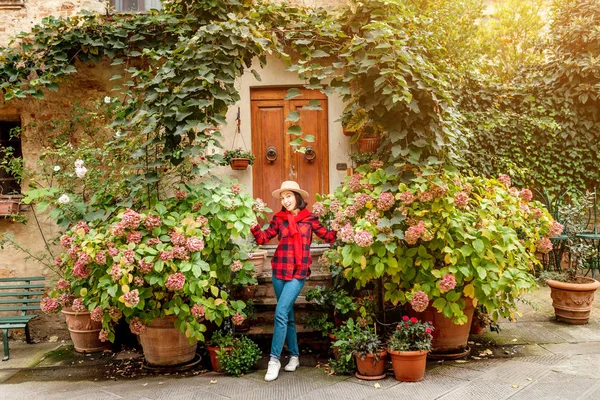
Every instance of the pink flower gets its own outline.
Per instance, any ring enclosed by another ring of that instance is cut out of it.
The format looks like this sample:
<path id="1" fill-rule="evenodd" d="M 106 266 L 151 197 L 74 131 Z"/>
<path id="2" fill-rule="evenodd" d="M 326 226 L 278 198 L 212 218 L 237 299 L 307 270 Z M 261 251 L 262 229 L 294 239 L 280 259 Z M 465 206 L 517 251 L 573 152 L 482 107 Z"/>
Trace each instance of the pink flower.
<path id="1" fill-rule="evenodd" d="M 239 260 L 234 260 L 230 266 L 231 271 L 235 273 L 239 271 L 243 268 L 243 265 L 241 261 Z"/>
<path id="2" fill-rule="evenodd" d="M 60 306 L 58 301 L 49 297 L 45 297 L 41 300 L 40 305 L 40 307 L 43 312 L 49 314 L 58 312 L 59 306 Z"/>
<path id="3" fill-rule="evenodd" d="M 427 294 L 422 291 L 418 290 L 420 291 L 415 292 L 412 299 L 410 303 L 414 311 L 419 312 L 424 312 L 427 307 L 429 303 L 429 299 L 427 295 Z"/>
<path id="4" fill-rule="evenodd" d="M 185 236 L 183 234 L 175 233 L 177 232 L 172 232 L 169 234 L 171 241 L 171 243 L 176 246 L 184 246 L 186 242 Z"/>
<path id="5" fill-rule="evenodd" d="M 442 279 L 440 282 L 440 288 L 441 292 L 446 292 L 451 290 L 455 288 L 456 286 L 456 281 L 455 277 L 451 274 L 446 274 Z"/>
<path id="6" fill-rule="evenodd" d="M 354 230 L 352 226 L 348 223 L 342 227 L 339 233 L 339 237 L 343 242 L 350 243 L 354 241 Z"/>
<path id="7" fill-rule="evenodd" d="M 326 210 L 322 202 L 315 202 L 312 207 L 312 211 L 315 216 L 320 217 L 321 217 L 326 214 Z"/>
<path id="8" fill-rule="evenodd" d="M 183 289 L 183 287 L 185 283 L 185 276 L 181 272 L 169 275 L 165 284 L 165 287 L 170 290 L 175 291 Z"/>
<path id="9" fill-rule="evenodd" d="M 64 279 L 59 279 L 57 283 L 57 288 L 62 291 L 66 290 L 70 288 L 70 283 Z"/>
<path id="10" fill-rule="evenodd" d="M 145 332 L 147 328 L 146 327 L 140 320 L 139 317 L 134 317 L 130 322 L 129 326 L 130 330 L 133 334 L 138 335 Z"/>
<path id="11" fill-rule="evenodd" d="M 139 271 L 143 274 L 147 274 L 151 272 L 153 269 L 154 264 L 150 262 L 145 262 L 143 259 L 138 261 L 138 267 Z"/>
<path id="12" fill-rule="evenodd" d="M 468 194 L 463 191 L 456 194 L 454 199 L 454 203 L 457 207 L 462 208 L 467 206 L 469 198 Z"/>
<path id="13" fill-rule="evenodd" d="M 91 263 L 92 261 L 92 259 L 90 255 L 84 252 L 80 252 L 78 256 L 78 261 L 85 265 L 87 265 Z"/>
<path id="14" fill-rule="evenodd" d="M 71 259 L 77 259 L 79 251 L 79 245 L 76 245 L 67 250 L 67 253 Z"/>
<path id="15" fill-rule="evenodd" d="M 341 205 L 339 201 L 337 200 L 333 200 L 330 205 L 330 210 L 333 212 L 337 212 L 339 209 Z"/>
<path id="16" fill-rule="evenodd" d="M 108 253 L 110 256 L 114 258 L 115 257 L 119 254 L 119 250 L 117 248 L 113 247 L 111 247 L 110 249 L 109 247 Z"/>
<path id="17" fill-rule="evenodd" d="M 63 265 L 61 256 L 57 256 L 54 260 L 55 267 L 62 268 Z"/>
<path id="18" fill-rule="evenodd" d="M 153 229 L 161 226 L 162 222 L 160 216 L 157 216 L 152 214 L 148 214 L 144 222 L 144 226 L 149 230 L 153 230 Z"/>
<path id="19" fill-rule="evenodd" d="M 101 265 L 107 264 L 106 263 L 106 255 L 104 251 L 98 251 L 95 256 L 95 262 Z"/>
<path id="20" fill-rule="evenodd" d="M 141 215 L 136 212 L 130 209 L 127 209 L 125 213 L 123 214 L 122 218 L 122 222 L 125 227 L 131 229 L 136 229 L 139 227 L 141 220 Z"/>
<path id="21" fill-rule="evenodd" d="M 90 273 L 90 269 L 80 262 L 76 262 L 74 265 L 73 270 L 73 275 L 78 278 L 83 279 L 89 277 Z"/>
<path id="22" fill-rule="evenodd" d="M 380 194 L 378 199 L 377 202 L 377 209 L 378 209 L 382 211 L 386 211 L 390 209 L 394 206 L 395 200 L 394 195 L 389 192 L 385 192 Z"/>
<path id="23" fill-rule="evenodd" d="M 130 249 L 129 250 L 125 250 L 123 253 L 123 256 L 128 264 L 133 264 L 135 261 L 135 254 L 134 250 Z"/>
<path id="24" fill-rule="evenodd" d="M 200 251 L 204 248 L 205 244 L 203 240 L 197 237 L 193 236 L 188 238 L 187 238 L 185 246 L 188 251 L 193 252 Z"/>
<path id="25" fill-rule="evenodd" d="M 371 233 L 365 230 L 364 230 L 357 232 L 354 236 L 354 242 L 361 247 L 369 247 L 373 242 L 373 237 Z"/>
<path id="26" fill-rule="evenodd" d="M 524 201 L 528 202 L 532 200 L 533 198 L 533 194 L 531 190 L 525 188 L 520 191 L 520 196 Z"/>
<path id="27" fill-rule="evenodd" d="M 372 170 L 376 170 L 383 167 L 384 163 L 382 161 L 376 160 L 371 160 L 369 164 L 370 169 Z"/>
<path id="28" fill-rule="evenodd" d="M 128 292 L 124 293 L 123 298 L 124 296 L 125 304 L 129 307 L 135 307 L 139 302 L 140 301 L 138 289 L 135 289 Z"/>
<path id="29" fill-rule="evenodd" d="M 73 300 L 72 308 L 75 313 L 83 313 L 88 311 L 87 307 L 83 304 L 83 300 L 80 298 L 75 298 L 77 299 Z"/>
<path id="30" fill-rule="evenodd" d="M 117 263 L 114 263 L 109 273 L 114 281 L 116 282 L 117 281 L 122 277 L 123 273 L 123 272 Z"/>
<path id="31" fill-rule="evenodd" d="M 244 322 L 245 318 L 243 315 L 237 312 L 231 317 L 233 325 L 239 326 L 240 325 Z"/>
<path id="32" fill-rule="evenodd" d="M 203 306 L 202 305 L 194 304 L 194 305 L 191 310 L 191 313 L 194 318 L 198 319 L 203 318 L 205 314 L 205 310 Z"/>
<path id="33" fill-rule="evenodd" d="M 88 233 L 90 229 L 87 223 L 83 221 L 80 221 L 75 225 L 74 230 L 76 232 L 81 229 L 82 231 L 83 229 L 84 233 Z"/>
<path id="34" fill-rule="evenodd" d="M 158 238 L 151 238 L 147 240 L 147 245 L 150 246 L 155 246 L 161 243 L 161 240 Z"/>
<path id="35" fill-rule="evenodd" d="M 165 251 L 160 253 L 159 258 L 164 261 L 168 261 L 173 260 L 174 256 L 173 251 Z"/>
<path id="36" fill-rule="evenodd" d="M 241 185 L 236 183 L 235 183 L 231 185 L 230 188 L 233 193 L 237 195 L 237 194 L 241 193 L 242 189 Z"/>
<path id="37" fill-rule="evenodd" d="M 373 198 L 367 194 L 363 193 L 359 193 L 361 194 L 356 195 L 354 201 L 354 210 L 357 211 L 363 208 L 367 203 L 368 202 L 372 202 Z"/>
<path id="38" fill-rule="evenodd" d="M 258 198 L 255 201 L 255 202 L 252 207 L 253 210 L 259 213 L 265 212 L 264 211 L 266 207 L 266 204 L 262 199 Z"/>
<path id="39" fill-rule="evenodd" d="M 141 242 L 142 238 L 142 233 L 138 231 L 134 231 L 127 234 L 127 243 L 131 243 L 138 244 Z"/>
<path id="40" fill-rule="evenodd" d="M 63 235 L 60 240 L 61 245 L 66 248 L 70 248 L 73 242 L 73 238 L 72 237 L 67 235 Z"/>
<path id="41" fill-rule="evenodd" d="M 431 334 L 432 333 L 432 329 L 428 327 L 428 328 L 425 329 L 425 331 L 427 334 Z"/>
<path id="42" fill-rule="evenodd" d="M 175 196 L 177 199 L 177 200 L 181 201 L 186 199 L 188 195 L 187 191 L 183 190 L 178 190 L 177 192 L 176 190 Z"/>
<path id="43" fill-rule="evenodd" d="M 415 317 L 411 317 L 410 320 L 411 323 L 417 323 L 418 321 L 419 320 Z"/>
<path id="44" fill-rule="evenodd" d="M 108 339 L 108 332 L 105 330 L 101 330 L 99 333 L 98 339 L 102 342 L 106 342 Z"/>
<path id="45" fill-rule="evenodd" d="M 122 313 L 119 308 L 115 307 L 111 307 L 108 312 L 109 316 L 112 320 L 116 322 L 122 317 Z"/>
<path id="46" fill-rule="evenodd" d="M 407 316 L 403 316 L 402 319 L 404 321 L 408 321 L 409 319 L 409 317 Z"/>
<path id="47" fill-rule="evenodd" d="M 518 197 L 520 194 L 517 188 L 513 187 L 510 187 L 508 191 L 509 191 L 509 194 L 515 197 Z"/>
<path id="48" fill-rule="evenodd" d="M 413 194 L 409 191 L 405 191 L 399 195 L 399 200 L 406 204 L 404 205 L 409 205 L 414 202 L 415 199 Z"/>
<path id="49" fill-rule="evenodd" d="M 374 209 L 369 211 L 365 214 L 365 219 L 370 222 L 374 225 L 377 225 L 379 221 L 379 214 L 376 209 L 375 211 Z"/>
<path id="50" fill-rule="evenodd" d="M 348 183 L 348 187 L 354 192 L 356 192 L 362 189 L 362 185 L 360 181 L 363 177 L 363 175 L 359 173 L 355 173 L 357 174 L 352 175 L 349 180 Z"/>
<path id="51" fill-rule="evenodd" d="M 543 213 L 541 209 L 537 208 L 533 208 L 531 211 L 532 215 L 535 219 L 538 219 L 542 217 L 543 215 Z"/>
<path id="52" fill-rule="evenodd" d="M 550 252 L 552 250 L 553 246 L 549 238 L 542 238 L 537 242 L 536 247 L 539 252 L 546 254 Z"/>
<path id="53" fill-rule="evenodd" d="M 505 174 L 500 174 L 498 177 L 498 181 L 499 181 L 507 187 L 507 188 L 511 186 L 511 177 Z"/>
<path id="54" fill-rule="evenodd" d="M 434 197 L 434 193 L 431 191 L 426 191 L 419 194 L 419 200 L 423 202 L 427 202 L 431 201 Z"/>
<path id="55" fill-rule="evenodd" d="M 553 237 L 561 235 L 564 229 L 564 226 L 558 222 L 557 221 L 553 221 L 553 222 L 549 229 L 549 237 Z"/>
<path id="56" fill-rule="evenodd" d="M 111 233 L 116 236 L 123 236 L 125 232 L 125 227 L 123 223 L 121 222 L 116 222 L 111 228 Z"/>
<path id="57" fill-rule="evenodd" d="M 142 277 L 136 276 L 133 280 L 133 284 L 140 287 L 144 286 L 145 282 L 145 281 Z"/>
<path id="58" fill-rule="evenodd" d="M 187 250 L 185 247 L 181 246 L 175 246 L 172 251 L 175 259 L 184 260 L 185 260 L 189 259 L 189 255 Z"/>
<path id="59" fill-rule="evenodd" d="M 208 219 L 204 216 L 201 215 L 196 218 L 196 221 L 200 227 L 204 226 L 208 224 Z"/>
<path id="60" fill-rule="evenodd" d="M 72 294 L 68 293 L 64 293 L 60 295 L 58 300 L 62 307 L 68 308 L 71 307 L 75 298 Z"/>
<path id="61" fill-rule="evenodd" d="M 102 322 L 103 317 L 104 313 L 101 307 L 97 306 L 99 307 L 95 307 L 91 312 L 90 317 L 92 321 L 98 322 Z"/>
<path id="62" fill-rule="evenodd" d="M 405 233 L 405 240 L 407 244 L 412 245 L 417 243 L 418 239 L 425 235 L 427 231 L 425 227 L 424 221 L 419 221 L 418 224 L 409 227 Z"/>

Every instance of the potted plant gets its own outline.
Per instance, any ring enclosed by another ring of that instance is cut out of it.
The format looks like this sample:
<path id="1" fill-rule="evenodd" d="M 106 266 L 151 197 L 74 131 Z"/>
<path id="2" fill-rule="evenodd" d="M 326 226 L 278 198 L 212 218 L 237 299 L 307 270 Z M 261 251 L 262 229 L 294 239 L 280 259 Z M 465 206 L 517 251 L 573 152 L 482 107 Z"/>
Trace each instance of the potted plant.
<path id="1" fill-rule="evenodd" d="M 375 328 L 367 325 L 361 326 L 359 323 L 352 336 L 348 338 L 348 345 L 355 359 L 357 370 L 356 377 L 360 379 L 368 380 L 385 379 L 385 360 L 387 352 L 377 334 Z"/>
<path id="2" fill-rule="evenodd" d="M 332 330 L 332 334 L 335 338 L 331 346 L 334 358 L 329 360 L 328 362 L 333 373 L 344 375 L 355 373 L 356 369 L 356 364 L 350 344 L 350 340 L 360 328 L 351 317 L 337 328 Z"/>
<path id="3" fill-rule="evenodd" d="M 434 322 L 433 352 L 446 355 L 466 354 L 469 330 L 474 306 L 483 303 L 493 320 L 515 315 L 517 301 L 523 293 L 535 289 L 534 268 L 540 264 L 534 253 L 536 249 L 547 252 L 551 249 L 550 237 L 556 234 L 551 217 L 541 203 L 532 200 L 532 191 L 512 187 L 509 176 L 503 175 L 497 179 L 463 175 L 450 166 L 420 167 L 407 164 L 401 168 L 401 173 L 388 174 L 381 166 L 361 166 L 335 193 L 318 198 L 324 211 L 320 216 L 330 219 L 332 228 L 339 232 L 335 258 L 339 257 L 346 278 L 356 280 L 358 288 L 378 279 L 383 279 L 383 298 L 394 305 L 403 304 L 420 319 Z"/>
<path id="4" fill-rule="evenodd" d="M 423 379 L 425 372 L 427 354 L 431 348 L 433 338 L 432 333 L 434 329 L 432 325 L 426 322 L 421 322 L 417 318 L 413 317 L 404 316 L 395 329 L 389 339 L 388 344 L 388 352 L 390 356 L 396 380 L 407 382 L 415 382 Z"/>
<path id="5" fill-rule="evenodd" d="M 358 148 L 358 152 L 363 153 L 373 153 L 377 151 L 384 131 L 382 125 L 375 121 L 371 120 L 365 110 L 355 105 L 350 105 L 345 111 L 342 120 L 345 135 L 353 134 L 353 137 L 351 141 L 352 144 L 356 143 Z"/>
<path id="6" fill-rule="evenodd" d="M 221 349 L 216 351 L 218 360 L 221 368 L 226 374 L 234 376 L 240 376 L 245 374 L 253 368 L 256 363 L 261 357 L 262 353 L 259 347 L 256 343 L 246 336 L 234 337 L 229 349 Z"/>
<path id="7" fill-rule="evenodd" d="M 347 291 L 341 288 L 322 286 L 316 286 L 305 293 L 306 300 L 315 304 L 317 313 L 311 314 L 304 323 L 305 328 L 312 329 L 320 331 L 323 336 L 329 336 L 334 342 L 336 338 L 331 331 L 342 323 L 344 317 L 357 310 L 358 306 L 354 297 L 349 295 Z"/>
<path id="8" fill-rule="evenodd" d="M 582 232 L 587 228 L 592 209 L 595 205 L 593 200 L 594 194 L 590 193 L 582 197 L 571 199 L 571 203 L 558 206 L 558 218 L 565 225 L 562 234 L 563 246 L 568 254 L 566 268 L 561 270 L 542 273 L 541 277 L 550 288 L 557 321 L 573 325 L 587 324 L 593 304 L 595 292 L 600 286 L 600 282 L 593 278 L 578 275 L 579 269 L 584 269 L 587 263 L 598 258 L 597 251 L 593 245 L 586 241 L 586 234 Z M 558 226 L 555 232 L 561 233 Z"/>
<path id="9" fill-rule="evenodd" d="M 218 372 L 222 372 L 222 368 L 220 362 L 222 355 L 227 353 L 232 350 L 235 340 L 234 336 L 232 332 L 227 332 L 223 330 L 217 330 L 213 332 L 213 333 L 211 338 L 206 347 L 209 353 L 210 358 L 213 371 Z"/>
<path id="10" fill-rule="evenodd" d="M 243 170 L 247 169 L 248 165 L 253 165 L 256 157 L 252 155 L 252 153 L 242 149 L 243 148 L 237 148 L 230 150 L 226 150 L 223 155 L 221 165 L 229 165 L 234 170 Z"/>

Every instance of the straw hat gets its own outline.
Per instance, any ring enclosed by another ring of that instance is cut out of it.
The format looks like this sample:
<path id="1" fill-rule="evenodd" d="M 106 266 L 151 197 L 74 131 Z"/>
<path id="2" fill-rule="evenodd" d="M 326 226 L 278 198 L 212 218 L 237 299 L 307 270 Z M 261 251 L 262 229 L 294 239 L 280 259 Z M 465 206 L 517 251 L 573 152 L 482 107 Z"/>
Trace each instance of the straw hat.
<path id="1" fill-rule="evenodd" d="M 281 192 L 288 191 L 290 191 L 298 193 L 302 196 L 303 200 L 308 198 L 308 192 L 305 191 L 300 188 L 298 183 L 294 181 L 283 181 L 280 188 L 272 192 L 272 196 L 277 199 L 281 198 L 280 197 Z"/>

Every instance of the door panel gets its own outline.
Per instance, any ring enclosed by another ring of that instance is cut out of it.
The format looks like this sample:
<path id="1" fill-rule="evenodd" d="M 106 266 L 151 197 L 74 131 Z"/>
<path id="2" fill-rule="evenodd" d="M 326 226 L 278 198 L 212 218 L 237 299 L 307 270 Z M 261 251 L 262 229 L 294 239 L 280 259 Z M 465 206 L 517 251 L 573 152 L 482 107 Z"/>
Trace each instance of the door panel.
<path id="1" fill-rule="evenodd" d="M 309 192 L 308 205 L 314 203 L 315 193 L 328 193 L 328 142 L 327 119 L 327 97 L 318 91 L 304 89 L 300 89 L 301 95 L 291 100 L 284 100 L 289 88 L 258 88 L 251 91 L 252 135 L 252 147 L 256 160 L 253 169 L 253 189 L 254 197 L 263 199 L 275 213 L 281 209 L 280 201 L 271 197 L 271 191 L 278 189 L 284 180 L 296 180 L 303 189 Z M 312 161 L 307 160 L 305 154 L 293 152 L 289 144 L 296 136 L 286 134 L 289 125 L 299 124 L 304 135 L 310 134 L 315 137 L 315 142 L 304 144 L 313 148 L 315 157 Z M 298 110 L 302 118 L 295 123 L 285 121 L 289 111 Z M 309 100 L 319 100 L 322 110 L 309 110 L 302 108 L 309 105 Z M 271 162 L 267 160 L 266 154 L 271 145 L 277 153 L 277 159 Z"/>

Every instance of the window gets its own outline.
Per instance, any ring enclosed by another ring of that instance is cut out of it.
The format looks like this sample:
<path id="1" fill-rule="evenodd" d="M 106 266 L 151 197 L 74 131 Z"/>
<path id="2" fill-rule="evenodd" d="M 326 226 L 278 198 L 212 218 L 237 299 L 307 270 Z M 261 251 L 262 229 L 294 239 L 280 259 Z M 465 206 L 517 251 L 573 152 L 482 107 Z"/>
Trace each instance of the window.
<path id="1" fill-rule="evenodd" d="M 161 10 L 162 6 L 160 0 L 110 0 L 110 5 L 114 8 L 116 12 L 144 12 L 153 9 Z"/>
<path id="2" fill-rule="evenodd" d="M 21 189 L 20 184 L 20 178 L 22 174 L 22 154 L 20 132 L 20 122 L 16 121 L 0 121 L 0 195 L 19 194 Z"/>

